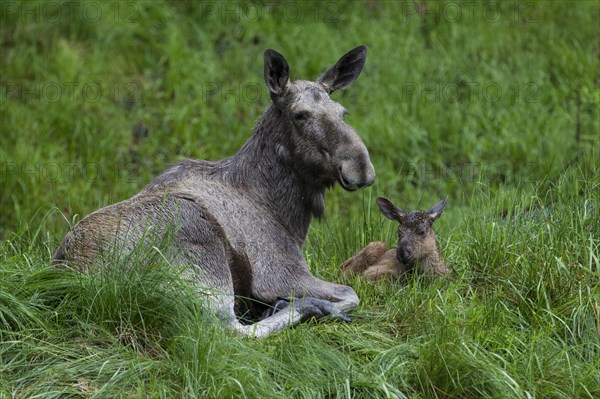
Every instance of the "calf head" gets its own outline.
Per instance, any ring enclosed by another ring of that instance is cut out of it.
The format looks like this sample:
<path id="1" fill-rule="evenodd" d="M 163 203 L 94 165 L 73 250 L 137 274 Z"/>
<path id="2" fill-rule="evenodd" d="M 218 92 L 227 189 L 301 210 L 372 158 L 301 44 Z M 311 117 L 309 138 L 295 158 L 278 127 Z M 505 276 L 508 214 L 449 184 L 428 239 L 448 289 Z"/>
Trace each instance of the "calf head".
<path id="1" fill-rule="evenodd" d="M 396 252 L 396 258 L 410 269 L 418 262 L 419 265 L 425 265 L 428 258 L 439 256 L 439 249 L 434 231 L 432 227 L 433 223 L 441 216 L 446 204 L 446 199 L 441 201 L 430 209 L 426 211 L 413 211 L 407 212 L 395 206 L 392 202 L 385 198 L 380 197 L 376 200 L 381 212 L 389 219 L 397 221 L 399 224 L 397 233 L 399 240 Z"/>
<path id="2" fill-rule="evenodd" d="M 264 56 L 264 77 L 272 100 L 289 127 L 289 136 L 284 143 L 279 143 L 278 151 L 282 157 L 291 160 L 296 168 L 307 177 L 328 186 L 338 181 L 344 189 L 351 191 L 370 185 L 374 182 L 375 174 L 367 149 L 355 130 L 344 121 L 347 110 L 329 97 L 334 91 L 348 87 L 359 75 L 365 62 L 367 51 L 367 46 L 360 46 L 343 56 L 316 81 L 297 80 L 293 82 L 289 80 L 290 73 L 288 63 L 282 55 L 271 49 L 266 50 Z"/>

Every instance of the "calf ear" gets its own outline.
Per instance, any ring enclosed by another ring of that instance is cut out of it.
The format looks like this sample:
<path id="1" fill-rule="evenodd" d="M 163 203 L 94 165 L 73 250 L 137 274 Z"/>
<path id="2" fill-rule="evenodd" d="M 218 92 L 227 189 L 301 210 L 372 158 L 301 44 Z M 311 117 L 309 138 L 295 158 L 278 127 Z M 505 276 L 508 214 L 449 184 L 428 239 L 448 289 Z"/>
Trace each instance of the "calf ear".
<path id="1" fill-rule="evenodd" d="M 434 221 L 440 217 L 442 213 L 445 208 L 447 200 L 447 196 L 446 199 L 444 199 L 439 202 L 435 205 L 429 210 L 427 212 L 429 217 Z"/>
<path id="2" fill-rule="evenodd" d="M 376 201 L 382 214 L 389 219 L 401 222 L 406 214 L 404 211 L 397 207 L 390 201 L 388 199 L 381 197 L 377 197 Z"/>
<path id="3" fill-rule="evenodd" d="M 363 68 L 366 59 L 367 51 L 367 46 L 363 45 L 352 50 L 340 58 L 336 64 L 328 69 L 318 80 L 318 82 L 324 85 L 329 93 L 330 94 L 337 90 L 346 88 L 353 83 L 360 74 Z"/>
<path id="4" fill-rule="evenodd" d="M 267 49 L 264 53 L 264 76 L 265 82 L 269 90 L 272 101 L 276 104 L 280 103 L 284 90 L 288 83 L 290 74 L 289 71 L 289 65 L 283 56 L 279 53 L 271 49 Z"/>

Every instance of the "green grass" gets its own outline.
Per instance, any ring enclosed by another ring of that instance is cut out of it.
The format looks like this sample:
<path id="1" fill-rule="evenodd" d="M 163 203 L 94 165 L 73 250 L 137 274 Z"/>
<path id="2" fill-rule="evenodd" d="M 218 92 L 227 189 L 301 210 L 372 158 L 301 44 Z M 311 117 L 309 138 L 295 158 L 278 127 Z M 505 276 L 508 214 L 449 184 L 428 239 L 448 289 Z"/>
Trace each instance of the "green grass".
<path id="1" fill-rule="evenodd" d="M 0 15 L 0 398 L 230 397 L 281 398 L 600 398 L 600 173 L 599 2 L 544 1 L 488 3 L 448 2 L 351 2 L 199 3 L 182 1 L 49 2 L 1 0 Z M 404 286 L 350 280 L 362 300 L 350 324 L 328 320 L 308 322 L 260 341 L 225 334 L 201 308 L 202 296 L 164 264 L 158 252 L 143 254 L 146 262 L 124 261 L 93 275 L 54 269 L 47 264 L 57 243 L 74 222 L 95 209 L 132 196 L 169 165 L 185 157 L 216 159 L 230 155 L 242 145 L 269 100 L 262 79 L 262 51 L 270 46 L 287 56 L 293 78 L 315 78 L 349 49 L 364 43 L 370 46 L 365 71 L 351 89 L 333 96 L 351 111 L 348 120 L 363 136 L 378 174 L 374 187 L 350 194 L 336 188 L 327 195 L 327 218 L 312 225 L 304 251 L 315 276 L 342 283 L 338 265 L 373 239 L 394 243 L 394 225 L 379 214 L 373 199 L 382 194 L 407 209 L 426 209 L 448 195 L 448 207 L 436 225 L 443 254 L 453 271 L 450 279 L 427 282 L 414 277 Z"/>

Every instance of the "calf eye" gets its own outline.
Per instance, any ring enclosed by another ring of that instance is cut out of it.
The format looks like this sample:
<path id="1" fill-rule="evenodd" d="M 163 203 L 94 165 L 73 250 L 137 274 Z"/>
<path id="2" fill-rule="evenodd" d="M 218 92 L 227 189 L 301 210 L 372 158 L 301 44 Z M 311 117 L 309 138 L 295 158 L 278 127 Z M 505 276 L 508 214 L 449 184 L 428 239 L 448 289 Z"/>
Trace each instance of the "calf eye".
<path id="1" fill-rule="evenodd" d="M 304 111 L 293 112 L 293 118 L 294 120 L 299 122 L 308 119 L 308 113 Z"/>

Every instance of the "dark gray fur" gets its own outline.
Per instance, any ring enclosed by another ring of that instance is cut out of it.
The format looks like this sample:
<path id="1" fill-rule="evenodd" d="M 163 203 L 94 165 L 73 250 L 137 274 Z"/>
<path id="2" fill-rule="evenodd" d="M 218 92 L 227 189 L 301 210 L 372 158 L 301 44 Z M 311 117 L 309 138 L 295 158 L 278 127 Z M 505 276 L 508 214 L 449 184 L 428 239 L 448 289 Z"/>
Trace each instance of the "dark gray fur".
<path id="1" fill-rule="evenodd" d="M 317 81 L 289 81 L 289 67 L 283 56 L 272 50 L 265 50 L 265 80 L 273 102 L 257 123 L 249 140 L 235 155 L 219 161 L 185 160 L 169 168 L 131 199 L 101 209 L 85 217 L 65 237 L 54 255 L 54 262 L 70 264 L 85 270 L 116 246 L 127 251 L 147 238 L 149 228 L 159 239 L 168 224 L 176 227 L 167 256 L 175 267 L 187 267 L 187 273 L 202 285 L 219 292 L 209 299 L 210 305 L 231 328 L 245 335 L 264 336 L 299 322 L 309 316 L 335 315 L 354 309 L 360 301 L 352 288 L 319 280 L 310 274 L 302 249 L 312 218 L 323 216 L 325 191 L 337 182 L 350 191 L 373 184 L 375 174 L 367 150 L 357 133 L 344 122 L 345 109 L 328 97 L 332 92 L 349 86 L 360 74 L 366 57 L 366 46 L 361 46 L 347 53 Z M 296 297 L 294 304 L 250 325 L 239 323 L 234 310 L 241 296 L 272 305 L 281 297 Z"/>

